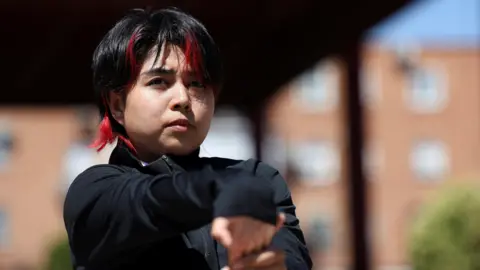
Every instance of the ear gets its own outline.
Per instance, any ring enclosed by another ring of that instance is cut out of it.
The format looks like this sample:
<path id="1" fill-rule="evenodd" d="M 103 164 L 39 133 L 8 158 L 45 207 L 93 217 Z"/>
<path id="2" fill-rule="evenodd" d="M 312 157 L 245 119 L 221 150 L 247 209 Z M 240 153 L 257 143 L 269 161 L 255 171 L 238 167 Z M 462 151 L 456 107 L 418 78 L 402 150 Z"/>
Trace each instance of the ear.
<path id="1" fill-rule="evenodd" d="M 123 94 L 118 92 L 111 91 L 109 94 L 108 103 L 109 108 L 111 113 L 113 117 L 117 122 L 123 126 L 124 124 L 124 120 L 125 100 Z"/>

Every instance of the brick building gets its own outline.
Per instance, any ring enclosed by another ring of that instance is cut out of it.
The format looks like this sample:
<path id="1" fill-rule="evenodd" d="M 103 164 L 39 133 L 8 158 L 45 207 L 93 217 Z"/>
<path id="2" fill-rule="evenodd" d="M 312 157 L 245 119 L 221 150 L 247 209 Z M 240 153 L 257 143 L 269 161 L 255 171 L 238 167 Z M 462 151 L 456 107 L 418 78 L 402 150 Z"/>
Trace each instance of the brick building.
<path id="1" fill-rule="evenodd" d="M 446 181 L 476 178 L 480 172 L 480 48 L 452 49 L 438 47 L 422 48 L 387 49 L 374 45 L 365 49 L 361 77 L 363 106 L 366 110 L 366 137 L 364 161 L 368 182 L 370 223 L 368 227 L 373 258 L 378 269 L 408 269 L 406 238 L 409 225 L 428 195 Z M 349 262 L 348 249 L 349 238 L 345 183 L 342 179 L 343 126 L 341 102 L 342 70 L 341 63 L 332 58 L 324 61 L 280 91 L 270 104 L 268 111 L 270 140 L 279 142 L 270 149 L 288 154 L 272 154 L 280 164 L 285 162 L 296 171 L 295 199 L 304 229 L 317 228 L 317 262 L 326 266 L 320 269 L 345 269 Z M 287 159 L 277 160 L 285 155 Z"/>
<path id="2" fill-rule="evenodd" d="M 368 141 L 365 150 L 366 170 L 369 177 L 370 237 L 375 264 L 383 269 L 395 269 L 408 264 L 405 238 L 408 225 L 427 196 L 446 180 L 474 177 L 480 173 L 480 69 L 480 49 L 466 49 L 424 48 L 420 50 L 394 51 L 370 45 L 365 51 L 362 78 L 364 104 L 366 108 Z M 324 269 L 345 269 L 349 262 L 348 246 L 349 242 L 346 192 L 342 177 L 343 123 L 341 103 L 342 74 L 341 63 L 328 59 L 280 90 L 269 104 L 267 110 L 268 131 L 265 142 L 265 159 L 283 171 L 291 185 L 302 223 L 319 265 L 324 265 Z M 63 234 L 61 199 L 64 186 L 70 181 L 64 172 L 66 155 L 78 139 L 80 125 L 76 108 L 0 108 L 0 269 L 20 263 L 28 265 L 39 265 L 50 242 Z M 243 158 L 253 154 L 253 142 L 248 137 L 248 122 L 238 121 L 242 128 L 226 127 L 234 122 L 227 119 L 239 118 L 230 112 L 218 116 L 210 137 L 202 149 L 208 155 L 219 155 Z M 95 157 L 80 149 L 82 164 L 106 162 L 108 151 Z M 238 144 L 237 150 L 232 144 Z"/>

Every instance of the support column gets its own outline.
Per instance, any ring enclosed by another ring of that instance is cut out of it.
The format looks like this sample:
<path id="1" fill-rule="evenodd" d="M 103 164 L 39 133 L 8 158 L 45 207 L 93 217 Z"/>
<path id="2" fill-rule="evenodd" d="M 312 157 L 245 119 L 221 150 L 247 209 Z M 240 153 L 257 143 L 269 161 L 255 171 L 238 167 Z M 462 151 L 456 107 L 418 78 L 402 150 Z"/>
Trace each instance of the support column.
<path id="1" fill-rule="evenodd" d="M 265 109 L 264 102 L 262 102 L 257 105 L 253 106 L 246 114 L 251 122 L 253 141 L 254 139 L 255 157 L 257 159 L 262 160 L 262 146 L 264 137 L 265 127 Z"/>
<path id="2" fill-rule="evenodd" d="M 344 161 L 346 161 L 346 175 L 348 195 L 349 215 L 351 219 L 350 226 L 350 235 L 352 240 L 351 251 L 353 265 L 351 269 L 356 270 L 370 270 L 370 254 L 367 238 L 367 220 L 368 216 L 367 197 L 367 192 L 362 163 L 362 157 L 364 138 L 364 125 L 363 112 L 360 100 L 360 92 L 359 77 L 361 66 L 361 40 L 360 38 L 342 55 L 345 63 L 344 76 L 345 84 L 343 88 L 343 100 L 345 131 L 346 148 Z"/>

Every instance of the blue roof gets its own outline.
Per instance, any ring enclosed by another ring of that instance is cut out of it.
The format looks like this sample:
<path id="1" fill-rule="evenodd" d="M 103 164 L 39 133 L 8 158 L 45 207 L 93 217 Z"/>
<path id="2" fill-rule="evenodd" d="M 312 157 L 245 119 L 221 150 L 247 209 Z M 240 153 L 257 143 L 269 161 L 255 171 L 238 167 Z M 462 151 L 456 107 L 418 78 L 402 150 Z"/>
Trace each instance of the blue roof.
<path id="1" fill-rule="evenodd" d="M 446 45 L 450 44 L 464 46 L 480 46 L 480 0 L 425 0 L 418 1 L 406 7 L 372 29 L 367 38 L 381 44 L 390 45 L 395 45 L 409 43 L 421 44 L 425 43 L 442 45 Z"/>

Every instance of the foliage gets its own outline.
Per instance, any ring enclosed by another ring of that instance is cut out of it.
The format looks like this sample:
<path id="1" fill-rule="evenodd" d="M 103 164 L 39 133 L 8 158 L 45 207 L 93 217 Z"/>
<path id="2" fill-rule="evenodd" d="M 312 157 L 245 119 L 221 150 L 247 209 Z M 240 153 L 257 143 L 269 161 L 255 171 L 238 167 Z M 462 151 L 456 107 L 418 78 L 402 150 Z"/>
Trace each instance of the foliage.
<path id="1" fill-rule="evenodd" d="M 424 209 L 415 223 L 411 232 L 410 247 L 410 253 L 413 269 L 418 270 L 480 270 L 480 190 L 476 188 L 456 187 L 440 193 L 439 197 Z"/>
<path id="2" fill-rule="evenodd" d="M 70 249 L 69 244 L 67 239 L 63 238 L 52 246 L 50 251 L 48 255 L 47 263 L 44 270 L 71 270 L 72 266 L 70 254 Z"/>

